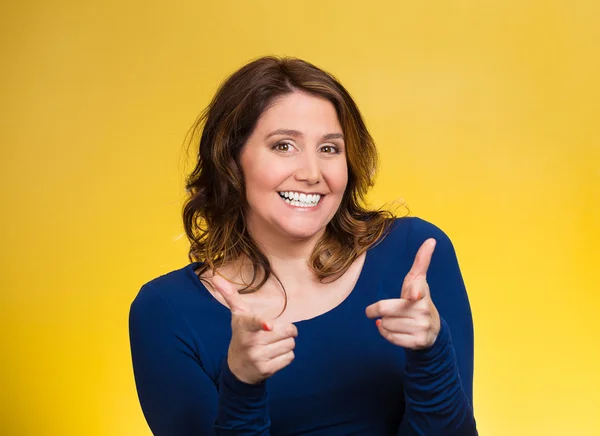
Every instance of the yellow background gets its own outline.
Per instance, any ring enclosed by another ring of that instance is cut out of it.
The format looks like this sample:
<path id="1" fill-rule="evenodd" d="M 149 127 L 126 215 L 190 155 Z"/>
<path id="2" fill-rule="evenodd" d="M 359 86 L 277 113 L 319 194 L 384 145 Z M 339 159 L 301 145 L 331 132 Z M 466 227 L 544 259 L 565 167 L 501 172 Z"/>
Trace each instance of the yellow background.
<path id="1" fill-rule="evenodd" d="M 130 362 L 127 323 L 129 305 L 143 282 L 186 263 L 186 243 L 179 220 L 186 166 L 182 146 L 185 133 L 223 79 L 249 59 L 268 53 L 302 57 L 336 74 L 355 97 L 381 150 L 382 162 L 378 184 L 371 197 L 374 205 L 403 197 L 414 214 L 440 225 L 454 241 L 472 303 L 476 328 L 475 409 L 481 435 L 600 435 L 600 295 L 599 288 L 600 200 L 599 81 L 600 7 L 597 1 L 450 0 L 414 1 L 196 1 L 182 2 L 45 0 L 1 3 L 0 10 L 0 106 L 2 223 L 0 322 L 2 333 L 0 400 L 0 434 L 13 436 L 150 435 L 137 401 Z"/>

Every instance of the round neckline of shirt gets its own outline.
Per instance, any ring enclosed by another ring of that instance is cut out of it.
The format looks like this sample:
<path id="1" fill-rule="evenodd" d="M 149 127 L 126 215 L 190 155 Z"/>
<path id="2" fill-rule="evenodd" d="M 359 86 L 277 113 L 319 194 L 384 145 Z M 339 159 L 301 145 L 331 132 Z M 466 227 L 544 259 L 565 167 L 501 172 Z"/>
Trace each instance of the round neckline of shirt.
<path id="1" fill-rule="evenodd" d="M 340 303 L 329 310 L 313 317 L 292 322 L 294 325 L 314 323 L 333 315 L 342 310 L 348 305 L 350 304 L 352 299 L 356 298 L 355 291 L 362 283 L 364 281 L 367 274 L 367 269 L 371 266 L 369 249 L 365 253 L 365 258 L 358 277 L 351 291 Z M 229 308 L 216 299 L 201 281 L 195 271 L 202 262 L 193 262 L 186 266 L 186 269 L 189 276 L 198 288 L 198 289 L 204 293 L 213 306 L 215 305 L 221 308 L 225 312 L 230 313 Z"/>

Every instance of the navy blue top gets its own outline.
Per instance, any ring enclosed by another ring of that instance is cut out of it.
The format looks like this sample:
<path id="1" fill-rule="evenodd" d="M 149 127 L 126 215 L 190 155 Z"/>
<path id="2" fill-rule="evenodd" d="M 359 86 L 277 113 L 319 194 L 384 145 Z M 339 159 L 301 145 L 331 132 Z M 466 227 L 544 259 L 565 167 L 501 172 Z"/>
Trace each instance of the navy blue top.
<path id="1" fill-rule="evenodd" d="M 155 279 L 144 285 L 131 305 L 129 322 L 132 358 L 137 389 L 142 409 L 153 434 L 159 436 L 241 435 L 366 435 L 370 436 L 457 435 L 477 435 L 472 406 L 473 355 L 473 328 L 470 307 L 452 242 L 439 228 L 419 218 L 407 217 L 396 219 L 389 234 L 367 252 L 363 268 L 354 289 L 342 303 L 322 315 L 295 323 L 298 329 L 294 361 L 261 384 L 252 385 L 239 381 L 230 371 L 225 360 L 231 336 L 231 312 L 209 293 L 194 272 L 199 264 L 194 263 Z M 391 344 L 380 335 L 373 320 L 366 318 L 365 311 L 367 306 L 382 299 L 399 298 L 403 280 L 411 267 L 419 247 L 430 236 L 438 240 L 427 275 L 432 299 L 441 316 L 441 330 L 433 346 L 425 350 L 413 351 Z"/>

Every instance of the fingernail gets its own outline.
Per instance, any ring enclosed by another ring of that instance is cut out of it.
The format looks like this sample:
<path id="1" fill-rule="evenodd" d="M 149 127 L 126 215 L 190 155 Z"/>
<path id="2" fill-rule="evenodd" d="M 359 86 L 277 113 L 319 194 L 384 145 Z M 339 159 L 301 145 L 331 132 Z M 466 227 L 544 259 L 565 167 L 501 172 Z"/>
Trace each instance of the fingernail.
<path id="1" fill-rule="evenodd" d="M 267 331 L 271 331 L 271 329 L 270 325 L 265 322 L 263 322 L 262 325 L 263 330 Z"/>
<path id="2" fill-rule="evenodd" d="M 378 327 L 380 326 L 382 322 L 381 319 L 377 319 L 376 322 L 375 321 L 377 327 Z"/>

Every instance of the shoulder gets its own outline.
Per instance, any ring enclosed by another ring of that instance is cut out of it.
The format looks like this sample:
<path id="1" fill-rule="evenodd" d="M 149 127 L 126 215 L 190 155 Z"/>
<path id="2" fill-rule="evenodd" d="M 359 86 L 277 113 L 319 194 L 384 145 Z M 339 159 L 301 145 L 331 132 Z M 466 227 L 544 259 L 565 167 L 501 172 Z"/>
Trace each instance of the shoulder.
<path id="1" fill-rule="evenodd" d="M 155 310 L 160 307 L 164 310 L 172 310 L 178 312 L 185 312 L 187 308 L 198 305 L 206 297 L 202 291 L 202 287 L 197 277 L 194 272 L 194 264 L 190 264 L 179 269 L 166 273 L 151 280 L 144 284 L 138 292 L 131 305 L 130 312 L 134 313 L 142 311 Z"/>
<path id="2" fill-rule="evenodd" d="M 407 274 L 411 267 L 418 251 L 425 241 L 431 238 L 435 239 L 436 245 L 431 261 L 430 270 L 430 275 L 434 275 L 451 268 L 455 268 L 458 262 L 454 246 L 446 232 L 436 225 L 424 219 L 417 217 L 403 217 L 394 220 L 387 233 L 373 249 L 373 256 L 385 266 L 389 272 L 394 271 L 402 275 Z"/>
<path id="3" fill-rule="evenodd" d="M 398 249 L 404 249 L 406 254 L 414 254 L 423 243 L 428 239 L 433 238 L 436 240 L 438 248 L 446 249 L 452 247 L 452 243 L 448 235 L 440 228 L 434 224 L 422 218 L 406 216 L 401 218 L 396 218 L 385 235 L 380 242 L 381 248 L 398 252 Z"/>
<path id="4" fill-rule="evenodd" d="M 195 283 L 191 279 L 198 279 L 194 272 L 194 266 L 197 265 L 192 263 L 180 268 L 161 275 L 147 282 L 144 286 L 151 287 L 161 292 L 164 292 L 183 287 L 186 288 L 191 286 Z"/>

